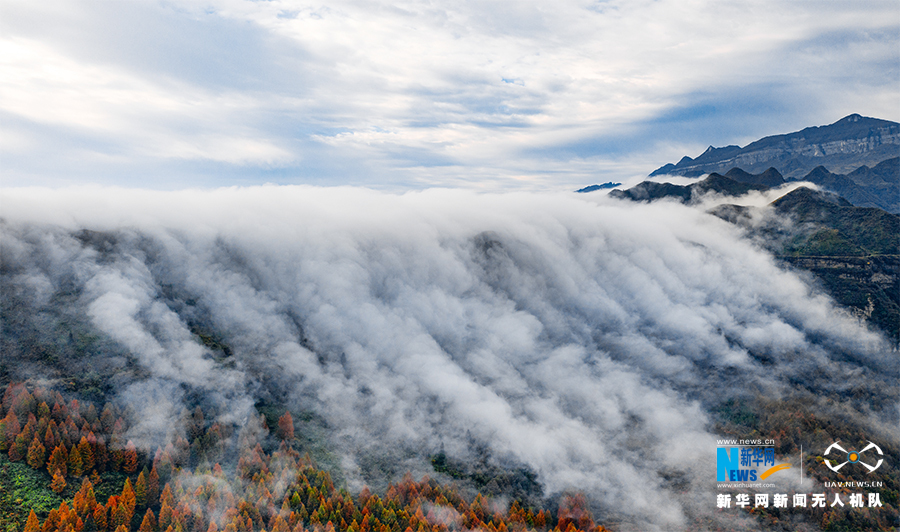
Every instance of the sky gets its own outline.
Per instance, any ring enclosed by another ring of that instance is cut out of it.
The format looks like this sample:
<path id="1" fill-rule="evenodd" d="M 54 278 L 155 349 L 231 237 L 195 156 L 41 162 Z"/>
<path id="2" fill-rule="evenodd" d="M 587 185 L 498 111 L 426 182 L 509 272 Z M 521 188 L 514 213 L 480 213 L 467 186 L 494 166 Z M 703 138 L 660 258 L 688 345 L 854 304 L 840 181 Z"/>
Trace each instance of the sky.
<path id="1" fill-rule="evenodd" d="M 900 121 L 900 7 L 895 0 L 811 2 L 805 1 L 640 0 L 520 2 L 331 1 L 326 4 L 276 0 L 131 1 L 127 2 L 3 0 L 0 4 L 0 187 L 98 184 L 166 190 L 273 184 L 349 185 L 396 191 L 458 186 L 486 190 L 561 190 L 646 174 L 685 155 L 696 156 L 708 146 L 744 145 L 761 137 L 834 122 L 851 113 Z"/>

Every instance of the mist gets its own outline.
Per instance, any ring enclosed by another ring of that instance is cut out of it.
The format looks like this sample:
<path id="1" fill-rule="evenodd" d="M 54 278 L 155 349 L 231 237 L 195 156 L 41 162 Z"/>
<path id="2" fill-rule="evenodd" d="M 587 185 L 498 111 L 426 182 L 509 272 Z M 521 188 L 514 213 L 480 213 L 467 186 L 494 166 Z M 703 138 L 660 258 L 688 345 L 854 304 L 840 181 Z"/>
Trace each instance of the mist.
<path id="1" fill-rule="evenodd" d="M 486 447 L 495 461 L 529 468 L 548 495 L 574 489 L 585 492 L 603 512 L 640 530 L 678 530 L 713 507 L 715 430 L 710 408 L 731 397 L 818 397 L 862 388 L 882 395 L 881 406 L 849 402 L 845 405 L 866 429 L 897 441 L 897 356 L 882 336 L 834 305 L 807 277 L 788 270 L 737 228 L 697 208 L 673 203 L 636 204 L 600 196 L 518 193 L 494 194 L 435 189 L 397 195 L 357 188 L 262 187 L 167 192 L 91 187 L 60 189 L 23 188 L 2 190 L 2 273 L 14 292 L 36 310 L 67 304 L 116 346 L 106 363 L 132 367 L 115 385 L 119 396 L 138 412 L 129 437 L 148 450 L 172 438 L 188 393 L 216 406 L 223 423 L 256 423 L 254 404 L 275 399 L 323 417 L 351 489 L 371 482 L 367 462 L 384 455 L 419 475 L 429 472 L 428 457 L 440 450 L 460 458 Z M 196 339 L 197 326 L 214 332 L 229 349 L 224 357 Z"/>

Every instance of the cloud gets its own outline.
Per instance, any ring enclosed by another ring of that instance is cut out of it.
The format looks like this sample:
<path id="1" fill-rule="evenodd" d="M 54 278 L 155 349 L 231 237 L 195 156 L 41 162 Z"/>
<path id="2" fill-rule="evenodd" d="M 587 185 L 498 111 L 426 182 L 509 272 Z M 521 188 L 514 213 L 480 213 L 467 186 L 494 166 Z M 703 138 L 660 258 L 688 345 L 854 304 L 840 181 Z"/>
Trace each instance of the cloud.
<path id="1" fill-rule="evenodd" d="M 159 188 L 175 188 L 186 181 L 196 185 L 277 182 L 364 184 L 400 188 L 483 182 L 493 187 L 570 188 L 604 168 L 618 179 L 703 150 L 709 144 L 743 144 L 761 136 L 831 122 L 851 112 L 895 119 L 896 52 L 893 2 L 817 5 L 814 16 L 803 2 L 769 2 L 751 7 L 735 2 L 566 2 L 549 9 L 540 2 L 506 3 L 337 2 L 323 7 L 288 1 L 250 2 L 218 0 L 172 5 L 150 1 L 100 5 L 65 2 L 6 2 L 3 7 L 2 109 L 4 137 L 18 139 L 4 149 L 6 182 L 15 184 L 93 182 L 138 184 L 151 176 Z"/>
<path id="2" fill-rule="evenodd" d="M 737 229 L 702 211 L 675 204 L 646 205 L 572 194 L 481 194 L 460 190 L 434 190 L 396 195 L 349 187 L 261 187 L 169 192 L 100 188 L 3 190 L 3 240 L 16 243 L 6 260 L 34 278 L 45 277 L 56 286 L 79 271 L 80 301 L 93 325 L 117 341 L 135 360 L 140 370 L 121 382 L 122 396 L 147 410 L 134 434 L 149 442 L 165 436 L 164 420 L 178 409 L 179 389 L 190 389 L 238 424 L 260 397 L 275 398 L 324 417 L 343 464 L 352 469 L 374 456 L 394 455 L 421 468 L 438 449 L 466 458 L 473 442 L 489 449 L 497 459 L 528 466 L 550 494 L 572 488 L 585 491 L 614 517 L 645 531 L 683 529 L 709 508 L 694 501 L 709 498 L 714 438 L 707 410 L 731 397 L 843 393 L 855 387 L 885 391 L 885 405 L 896 399 L 896 371 L 886 341 L 834 307 L 831 301 L 742 237 Z M 226 362 L 193 340 L 190 326 L 199 324 L 218 335 L 233 353 Z M 898 414 L 887 405 L 884 411 L 853 410 L 860 421 L 880 428 Z M 71 235 L 85 228 L 111 237 L 108 247 L 84 244 Z M 47 254 L 58 258 L 49 265 L 36 258 Z M 667 479 L 684 478 L 676 490 Z"/>

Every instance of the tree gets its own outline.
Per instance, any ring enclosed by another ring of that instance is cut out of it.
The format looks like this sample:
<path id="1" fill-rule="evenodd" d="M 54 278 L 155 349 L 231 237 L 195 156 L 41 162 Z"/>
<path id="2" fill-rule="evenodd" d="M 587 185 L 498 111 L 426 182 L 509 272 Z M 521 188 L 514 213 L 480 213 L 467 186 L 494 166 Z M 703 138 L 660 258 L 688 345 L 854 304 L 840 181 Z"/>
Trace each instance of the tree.
<path id="1" fill-rule="evenodd" d="M 103 408 L 101 412 L 100 417 L 101 427 L 104 433 L 110 433 L 116 420 L 116 414 L 114 408 L 110 403 L 106 403 Z"/>
<path id="2" fill-rule="evenodd" d="M 94 453 L 91 444 L 85 436 L 82 436 L 77 448 L 83 464 L 83 471 L 89 471 L 93 469 L 95 465 Z"/>
<path id="3" fill-rule="evenodd" d="M 124 523 L 129 523 L 134 513 L 136 505 L 136 498 L 134 490 L 131 484 L 130 479 L 126 478 L 123 488 L 121 496 L 119 500 L 119 506 L 124 506 L 127 510 L 127 519 Z"/>
<path id="4" fill-rule="evenodd" d="M 1 450 L 7 450 L 14 442 L 21 430 L 21 426 L 16 415 L 13 410 L 10 410 L 0 426 L 4 429 L 2 430 L 4 438 L 0 443 L 4 446 Z"/>
<path id="5" fill-rule="evenodd" d="M 589 530 L 594 528 L 594 522 L 586 499 L 583 494 L 576 494 L 574 495 L 566 495 L 561 499 L 558 514 L 558 523 L 557 525 L 560 530 L 566 530 L 570 524 L 579 530 Z"/>
<path id="6" fill-rule="evenodd" d="M 143 508 L 148 504 L 148 489 L 147 480 L 143 470 L 139 475 L 135 484 L 134 489 L 137 507 Z"/>
<path id="7" fill-rule="evenodd" d="M 94 508 L 93 515 L 94 522 L 98 532 L 106 532 L 108 524 L 107 519 L 107 507 L 101 504 L 99 504 Z"/>
<path id="8" fill-rule="evenodd" d="M 27 433 L 23 431 L 15 439 L 13 444 L 9 449 L 9 459 L 12 461 L 19 461 L 26 458 L 29 444 L 31 440 L 27 437 Z"/>
<path id="9" fill-rule="evenodd" d="M 44 437 L 44 445 L 46 449 L 54 449 L 60 444 L 60 440 L 57 434 L 58 429 L 55 421 L 51 419 L 47 425 Z"/>
<path id="10" fill-rule="evenodd" d="M 295 434 L 292 416 L 288 410 L 285 414 L 278 419 L 278 435 L 281 439 L 289 442 L 293 440 Z"/>
<path id="11" fill-rule="evenodd" d="M 72 476 L 79 477 L 83 474 L 83 462 L 79 450 L 77 446 L 73 446 L 73 447 L 69 454 L 68 460 L 68 464 L 69 472 Z"/>
<path id="12" fill-rule="evenodd" d="M 145 514 L 141 524 L 139 528 L 139 532 L 154 532 L 156 529 L 156 520 L 152 510 L 148 508 Z"/>
<path id="13" fill-rule="evenodd" d="M 56 470 L 53 475 L 53 477 L 50 488 L 59 495 L 66 487 L 66 483 L 64 475 L 62 475 L 60 471 Z"/>
<path id="14" fill-rule="evenodd" d="M 161 506 L 160 510 L 159 519 L 159 529 L 168 528 L 173 522 L 174 516 L 174 512 L 172 508 L 167 501 L 164 501 Z"/>
<path id="15" fill-rule="evenodd" d="M 27 459 L 28 465 L 34 469 L 39 469 L 45 464 L 46 450 L 38 437 L 35 436 L 28 450 Z"/>
<path id="16" fill-rule="evenodd" d="M 123 504 L 118 504 L 112 512 L 110 520 L 110 526 L 115 528 L 114 530 L 118 532 L 120 528 L 125 527 L 126 532 L 131 520 L 132 514 L 128 512 L 128 508 Z"/>
<path id="17" fill-rule="evenodd" d="M 73 499 L 73 509 L 80 515 L 85 515 L 93 512 L 97 504 L 92 483 L 85 477 L 78 492 Z"/>
<path id="18" fill-rule="evenodd" d="M 156 467 L 153 467 L 148 477 L 147 496 L 147 505 L 155 505 L 159 499 L 159 476 Z"/>
<path id="19" fill-rule="evenodd" d="M 138 459 L 136 449 L 132 441 L 130 439 L 126 446 L 123 457 L 124 457 L 122 468 L 125 472 L 130 474 L 135 472 L 137 468 L 137 463 Z"/>
<path id="20" fill-rule="evenodd" d="M 67 473 L 68 452 L 64 444 L 60 443 L 53 451 L 48 462 L 47 467 L 48 471 L 51 475 L 58 471 L 65 477 Z"/>
<path id="21" fill-rule="evenodd" d="M 32 508 L 28 517 L 24 530 L 24 532 L 40 532 L 40 521 Z"/>

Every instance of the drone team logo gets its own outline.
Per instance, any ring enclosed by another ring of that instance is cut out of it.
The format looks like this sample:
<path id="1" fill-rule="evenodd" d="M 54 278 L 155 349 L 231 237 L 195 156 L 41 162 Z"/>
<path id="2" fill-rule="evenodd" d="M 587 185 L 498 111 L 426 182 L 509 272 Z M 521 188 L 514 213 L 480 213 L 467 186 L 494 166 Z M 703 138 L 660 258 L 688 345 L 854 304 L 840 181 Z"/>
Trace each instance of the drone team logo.
<path id="1" fill-rule="evenodd" d="M 881 466 L 883 462 L 883 458 L 878 458 L 877 462 L 874 466 L 862 461 L 862 454 L 872 449 L 876 451 L 879 456 L 883 456 L 883 453 L 879 446 L 870 441 L 866 447 L 859 451 L 851 450 L 849 451 L 841 447 L 838 440 L 831 444 L 826 450 L 824 454 L 826 457 L 834 451 L 838 454 L 843 453 L 845 461 L 838 464 L 839 460 L 834 461 L 836 465 L 832 465 L 830 458 L 824 458 L 825 465 L 834 472 L 838 472 L 843 467 L 848 464 L 860 464 L 869 470 L 869 473 L 873 472 Z"/>

